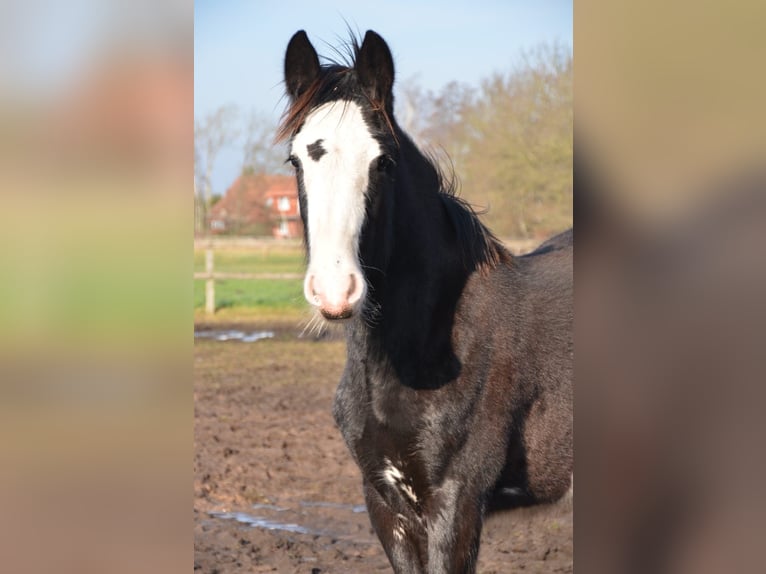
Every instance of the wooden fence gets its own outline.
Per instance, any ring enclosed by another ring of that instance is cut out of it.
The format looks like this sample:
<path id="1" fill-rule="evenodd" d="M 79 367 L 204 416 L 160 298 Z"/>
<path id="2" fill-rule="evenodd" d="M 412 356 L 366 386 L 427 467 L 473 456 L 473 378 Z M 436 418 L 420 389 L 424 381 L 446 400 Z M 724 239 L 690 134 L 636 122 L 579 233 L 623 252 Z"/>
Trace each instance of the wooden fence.
<path id="1" fill-rule="evenodd" d="M 194 279 L 205 280 L 205 313 L 211 315 L 215 313 L 215 281 L 229 279 L 242 279 L 246 280 L 257 279 L 302 279 L 304 274 L 294 273 L 258 273 L 236 272 L 216 272 L 214 269 L 214 249 L 209 247 L 205 251 L 205 272 L 194 272 Z"/>
<path id="2" fill-rule="evenodd" d="M 269 254 L 270 249 L 280 249 L 286 247 L 293 247 L 298 248 L 301 244 L 299 240 L 293 242 L 282 240 L 243 238 L 208 238 L 195 240 L 195 249 L 205 247 L 205 272 L 194 272 L 194 279 L 205 280 L 205 313 L 212 316 L 215 312 L 215 280 L 238 279 L 250 280 L 259 279 L 301 279 L 305 276 L 301 273 L 259 273 L 237 272 L 215 272 L 214 267 L 214 249 L 239 248 L 256 249 Z M 541 241 L 525 239 L 511 239 L 503 241 L 513 253 L 522 253 L 532 249 Z"/>

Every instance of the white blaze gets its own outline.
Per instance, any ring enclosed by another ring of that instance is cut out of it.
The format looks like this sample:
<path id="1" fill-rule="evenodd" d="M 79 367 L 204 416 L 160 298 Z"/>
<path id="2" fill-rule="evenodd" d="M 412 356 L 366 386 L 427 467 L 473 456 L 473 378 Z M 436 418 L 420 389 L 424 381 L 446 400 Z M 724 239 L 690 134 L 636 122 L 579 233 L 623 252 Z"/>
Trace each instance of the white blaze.
<path id="1" fill-rule="evenodd" d="M 365 217 L 365 196 L 371 162 L 381 154 L 380 145 L 371 135 L 359 106 L 350 101 L 336 101 L 322 105 L 309 114 L 301 130 L 293 137 L 291 153 L 300 159 L 303 171 L 303 180 L 307 203 L 307 216 L 310 260 L 304 285 L 305 298 L 312 304 L 340 305 L 349 300 L 350 276 L 359 282 L 352 303 L 362 301 L 365 287 L 358 258 L 359 237 Z M 308 147 L 319 141 L 324 152 L 317 160 L 311 157 Z M 321 291 L 321 300 L 314 295 Z"/>

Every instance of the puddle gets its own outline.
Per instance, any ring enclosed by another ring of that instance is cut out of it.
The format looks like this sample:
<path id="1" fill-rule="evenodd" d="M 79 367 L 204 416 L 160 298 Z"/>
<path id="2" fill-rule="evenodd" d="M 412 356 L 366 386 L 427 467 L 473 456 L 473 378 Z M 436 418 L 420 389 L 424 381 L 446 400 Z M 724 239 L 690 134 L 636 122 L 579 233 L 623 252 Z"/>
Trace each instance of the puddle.
<path id="1" fill-rule="evenodd" d="M 366 513 L 366 505 L 356 505 L 328 502 L 299 501 L 299 504 L 303 507 L 311 507 L 328 508 L 344 510 L 349 510 L 354 513 Z"/>
<path id="2" fill-rule="evenodd" d="M 320 535 L 324 535 L 324 532 L 307 528 L 297 524 L 277 522 L 260 517 L 241 512 L 211 512 L 210 515 L 218 518 L 227 519 L 232 519 L 249 526 L 261 528 L 268 530 L 277 530 L 301 534 Z"/>
<path id="3" fill-rule="evenodd" d="M 239 330 L 207 330 L 203 331 L 195 331 L 194 338 L 207 338 L 219 341 L 239 341 L 247 343 L 255 342 L 262 339 L 274 338 L 275 334 L 273 331 L 257 331 L 247 332 Z"/>
<path id="4" fill-rule="evenodd" d="M 210 516 L 226 520 L 232 520 L 250 527 L 301 534 L 328 536 L 335 538 L 355 539 L 354 532 L 359 532 L 359 518 L 352 518 L 352 515 L 366 513 L 366 506 L 322 501 L 297 501 L 297 508 L 293 502 L 293 507 L 274 504 L 254 504 L 250 507 L 258 513 L 240 512 L 209 512 Z M 361 519 L 365 529 L 367 520 Z M 278 513 L 281 517 L 274 517 Z M 368 542 L 366 539 L 359 542 Z"/>
<path id="5" fill-rule="evenodd" d="M 280 507 L 275 505 L 269 504 L 254 504 L 250 507 L 256 510 L 270 510 L 278 512 L 283 512 L 289 509 L 285 507 Z"/>

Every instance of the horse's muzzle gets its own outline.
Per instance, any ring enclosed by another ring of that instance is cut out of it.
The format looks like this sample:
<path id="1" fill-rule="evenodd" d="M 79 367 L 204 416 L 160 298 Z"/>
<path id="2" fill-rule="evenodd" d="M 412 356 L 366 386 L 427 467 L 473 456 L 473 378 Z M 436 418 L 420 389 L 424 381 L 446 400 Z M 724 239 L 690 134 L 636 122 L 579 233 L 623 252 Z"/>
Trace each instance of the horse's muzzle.
<path id="1" fill-rule="evenodd" d="M 317 307 L 323 317 L 329 320 L 340 320 L 349 318 L 353 315 L 356 308 L 360 305 L 366 290 L 365 282 L 363 276 L 357 272 L 353 272 L 346 275 L 334 275 L 328 279 L 323 279 L 319 275 L 309 272 L 304 283 L 304 293 L 309 303 Z"/>

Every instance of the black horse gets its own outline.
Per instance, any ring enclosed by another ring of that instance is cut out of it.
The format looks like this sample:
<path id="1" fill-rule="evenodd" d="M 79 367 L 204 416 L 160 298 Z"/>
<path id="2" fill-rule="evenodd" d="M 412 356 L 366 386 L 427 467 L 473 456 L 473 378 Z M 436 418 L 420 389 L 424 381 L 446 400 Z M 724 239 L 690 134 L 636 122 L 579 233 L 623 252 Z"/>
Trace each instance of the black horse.
<path id="1" fill-rule="evenodd" d="M 290 140 L 290 160 L 296 168 L 308 261 L 304 290 L 307 298 L 328 321 L 344 321 L 348 360 L 335 398 L 334 415 L 345 440 L 362 473 L 364 493 L 371 521 L 396 573 L 447 573 L 475 571 L 483 519 L 492 507 L 555 501 L 566 493 L 572 485 L 572 384 L 573 374 L 572 233 L 566 231 L 528 255 L 514 258 L 456 195 L 436 165 L 420 151 L 398 125 L 393 114 L 393 62 L 388 46 L 378 34 L 368 30 L 361 45 L 352 40 L 350 62 L 322 64 L 304 31 L 297 32 L 289 42 L 285 60 L 285 82 L 290 102 L 277 137 Z"/>

